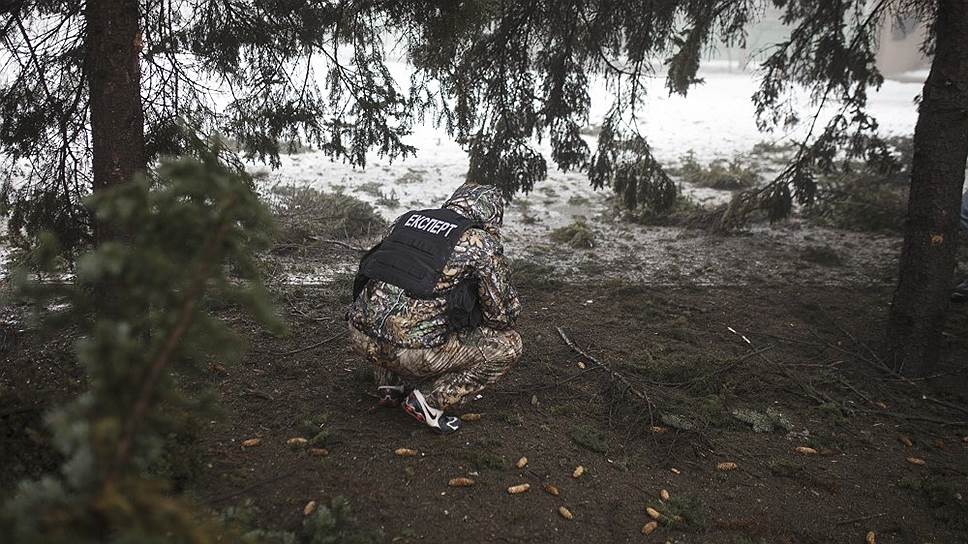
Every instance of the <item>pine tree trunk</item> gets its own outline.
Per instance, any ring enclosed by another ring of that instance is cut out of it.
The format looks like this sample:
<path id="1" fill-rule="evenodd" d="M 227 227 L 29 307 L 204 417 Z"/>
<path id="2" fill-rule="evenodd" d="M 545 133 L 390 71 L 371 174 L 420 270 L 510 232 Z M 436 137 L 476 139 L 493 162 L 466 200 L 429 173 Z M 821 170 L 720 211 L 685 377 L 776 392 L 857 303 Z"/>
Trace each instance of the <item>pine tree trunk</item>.
<path id="1" fill-rule="evenodd" d="M 85 68 L 89 83 L 93 157 L 93 189 L 97 191 L 130 181 L 135 174 L 146 169 L 144 135 L 144 121 L 140 90 L 140 55 L 142 38 L 139 28 L 139 0 L 88 0 L 85 7 L 86 31 L 86 51 Z M 109 224 L 98 222 L 95 227 L 95 237 L 98 243 L 124 236 Z"/>
<path id="2" fill-rule="evenodd" d="M 889 338 L 890 356 L 898 370 L 909 375 L 926 375 L 937 365 L 944 346 L 942 334 L 955 263 L 959 229 L 959 208 L 968 152 L 968 0 L 940 0 L 936 27 L 936 49 L 929 76 L 924 86 L 914 138 L 914 152 L 907 224 L 900 264 L 900 281 L 895 293 L 890 315 Z"/>

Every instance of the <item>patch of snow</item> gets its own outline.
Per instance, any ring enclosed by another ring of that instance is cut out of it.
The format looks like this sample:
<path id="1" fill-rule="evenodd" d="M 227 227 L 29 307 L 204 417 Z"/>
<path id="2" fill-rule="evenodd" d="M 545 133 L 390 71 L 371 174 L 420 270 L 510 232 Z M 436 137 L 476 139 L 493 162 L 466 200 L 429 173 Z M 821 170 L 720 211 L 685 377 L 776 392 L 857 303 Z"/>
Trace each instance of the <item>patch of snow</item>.
<path id="1" fill-rule="evenodd" d="M 287 270 L 282 276 L 275 281 L 285 285 L 301 285 L 308 286 L 313 285 L 318 286 L 332 283 L 338 276 L 349 273 L 355 273 L 356 269 L 356 262 L 336 262 L 332 263 L 314 265 L 310 271 L 301 271 Z"/>
<path id="2" fill-rule="evenodd" d="M 11 249 L 4 245 L 0 245 L 0 282 L 6 279 L 9 273 L 8 267 L 9 267 Z"/>

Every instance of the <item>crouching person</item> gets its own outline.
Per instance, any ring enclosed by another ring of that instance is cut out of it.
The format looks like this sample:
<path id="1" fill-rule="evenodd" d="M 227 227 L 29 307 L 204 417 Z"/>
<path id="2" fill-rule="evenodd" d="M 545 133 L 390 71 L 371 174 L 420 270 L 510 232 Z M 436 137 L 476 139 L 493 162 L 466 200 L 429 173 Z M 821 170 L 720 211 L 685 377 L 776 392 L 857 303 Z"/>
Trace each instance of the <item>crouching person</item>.
<path id="1" fill-rule="evenodd" d="M 500 230 L 503 221 L 504 201 L 495 187 L 467 183 L 458 188 L 441 208 L 408 212 L 397 219 L 382 241 L 362 258 L 354 287 L 354 300 L 347 314 L 353 350 L 374 366 L 381 406 L 399 406 L 416 419 L 442 434 L 458 431 L 461 421 L 444 411 L 500 379 L 522 355 L 522 337 L 512 328 L 521 308 L 518 296 L 510 281 L 510 267 L 503 253 Z"/>

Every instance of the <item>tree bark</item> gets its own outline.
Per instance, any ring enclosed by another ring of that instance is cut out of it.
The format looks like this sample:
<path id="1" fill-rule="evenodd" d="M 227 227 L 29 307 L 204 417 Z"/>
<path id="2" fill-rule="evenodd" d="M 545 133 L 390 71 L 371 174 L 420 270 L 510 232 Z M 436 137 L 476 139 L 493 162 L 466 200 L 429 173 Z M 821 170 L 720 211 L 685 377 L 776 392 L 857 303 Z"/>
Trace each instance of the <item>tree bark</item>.
<path id="1" fill-rule="evenodd" d="M 959 231 L 959 208 L 968 152 L 968 0 L 940 0 L 936 26 L 936 47 L 930 73 L 924 86 L 914 138 L 914 152 L 905 239 L 900 262 L 900 277 L 891 308 L 888 339 L 889 355 L 897 370 L 909 375 L 926 375 L 937 365 L 944 348 L 942 335 L 955 262 Z"/>
<path id="2" fill-rule="evenodd" d="M 130 181 L 134 175 L 146 169 L 144 134 L 144 121 L 140 89 L 140 56 L 142 37 L 139 27 L 140 9 L 138 0 L 88 0 L 85 7 L 86 33 L 86 51 L 85 68 L 89 83 L 93 157 L 93 188 L 95 192 Z M 98 243 L 123 237 L 116 227 L 98 220 L 95 227 L 95 238 Z"/>

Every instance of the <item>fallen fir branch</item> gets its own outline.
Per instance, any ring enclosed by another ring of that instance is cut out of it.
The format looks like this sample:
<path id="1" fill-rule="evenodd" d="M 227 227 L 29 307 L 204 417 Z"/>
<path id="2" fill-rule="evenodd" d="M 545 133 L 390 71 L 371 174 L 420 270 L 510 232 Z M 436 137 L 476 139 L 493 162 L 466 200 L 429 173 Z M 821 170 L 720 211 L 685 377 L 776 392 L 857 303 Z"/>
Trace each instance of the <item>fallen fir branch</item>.
<path id="1" fill-rule="evenodd" d="M 887 365 L 873 350 L 857 340 L 850 332 L 838 325 L 839 329 L 853 342 L 860 345 L 868 350 L 873 359 L 868 358 L 839 346 L 821 336 L 815 331 L 810 331 L 814 336 L 823 342 L 830 348 L 850 356 L 885 374 L 891 378 L 906 384 L 915 390 L 920 400 L 953 410 L 962 414 L 968 414 L 968 408 L 954 403 L 928 396 L 924 387 Z M 965 422 L 946 422 L 945 426 L 952 426 L 963 425 Z M 864 397 L 869 403 L 874 404 L 871 400 Z M 856 393 L 863 397 L 855 388 Z M 936 423 L 943 420 L 935 420 Z"/>
<path id="2" fill-rule="evenodd" d="M 637 388 L 623 375 L 613 369 L 608 365 L 589 354 L 573 342 L 565 333 L 561 327 L 556 327 L 557 332 L 562 339 L 572 350 L 581 355 L 600 368 L 608 372 L 613 379 L 618 381 L 630 392 L 648 405 L 650 413 L 655 406 L 650 399 L 646 392 Z"/>
<path id="3" fill-rule="evenodd" d="M 767 345 L 752 351 L 748 352 L 734 360 L 706 373 L 686 381 L 678 382 L 651 382 L 660 385 L 670 387 L 682 387 L 706 380 L 714 376 L 725 372 L 731 370 L 749 358 L 760 355 L 765 352 L 773 349 L 773 345 Z"/>

